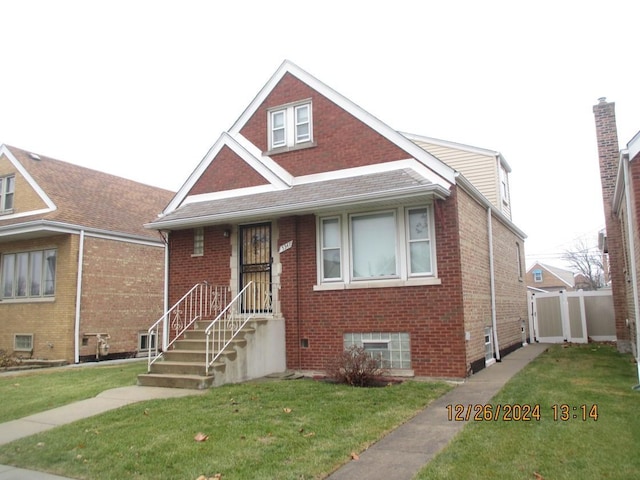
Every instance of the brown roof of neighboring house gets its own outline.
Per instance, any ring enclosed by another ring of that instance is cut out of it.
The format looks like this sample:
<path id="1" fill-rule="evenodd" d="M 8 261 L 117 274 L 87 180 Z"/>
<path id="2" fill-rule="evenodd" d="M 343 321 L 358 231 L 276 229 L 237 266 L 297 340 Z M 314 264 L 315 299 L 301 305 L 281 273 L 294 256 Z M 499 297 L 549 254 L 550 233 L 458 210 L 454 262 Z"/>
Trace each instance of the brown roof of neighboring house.
<path id="1" fill-rule="evenodd" d="M 147 185 L 123 178 L 40 155 L 35 156 L 24 150 L 4 145 L 57 207 L 54 211 L 4 220 L 0 216 L 0 227 L 22 224 L 37 221 L 47 221 L 112 232 L 158 239 L 157 233 L 142 226 L 157 217 L 175 194 L 164 189 Z"/>

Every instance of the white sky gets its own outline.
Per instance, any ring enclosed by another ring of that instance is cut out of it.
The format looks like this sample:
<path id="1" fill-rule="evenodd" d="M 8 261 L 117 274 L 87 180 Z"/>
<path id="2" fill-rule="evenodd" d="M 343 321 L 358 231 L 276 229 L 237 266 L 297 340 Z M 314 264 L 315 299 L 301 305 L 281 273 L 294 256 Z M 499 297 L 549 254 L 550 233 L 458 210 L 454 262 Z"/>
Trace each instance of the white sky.
<path id="1" fill-rule="evenodd" d="M 638 26 L 640 3 L 626 0 L 590 1 L 392 1 L 324 0 L 320 2 L 288 1 L 58 1 L 2 0 L 1 5 L 0 142 L 171 190 L 177 191 L 219 135 L 231 126 L 285 58 L 289 59 L 395 129 L 500 151 L 512 167 L 511 186 L 514 222 L 529 235 L 525 245 L 528 265 L 536 260 L 562 266 L 559 256 L 582 238 L 595 246 L 597 233 L 604 225 L 592 107 L 602 95 L 615 102 L 621 149 L 640 128 L 640 108 Z"/>

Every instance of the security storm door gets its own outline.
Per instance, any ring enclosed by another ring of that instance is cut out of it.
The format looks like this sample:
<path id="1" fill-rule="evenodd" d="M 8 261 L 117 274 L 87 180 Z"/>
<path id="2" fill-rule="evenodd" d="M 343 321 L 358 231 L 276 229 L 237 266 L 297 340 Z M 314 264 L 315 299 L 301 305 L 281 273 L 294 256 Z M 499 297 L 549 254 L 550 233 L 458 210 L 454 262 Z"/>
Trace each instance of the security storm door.
<path id="1" fill-rule="evenodd" d="M 250 282 L 254 282 L 254 290 L 243 299 L 242 311 L 253 311 L 268 312 L 272 311 L 272 295 L 271 272 L 272 257 L 271 246 L 271 223 L 263 223 L 259 224 L 245 225 L 240 227 L 240 289 L 244 288 Z"/>

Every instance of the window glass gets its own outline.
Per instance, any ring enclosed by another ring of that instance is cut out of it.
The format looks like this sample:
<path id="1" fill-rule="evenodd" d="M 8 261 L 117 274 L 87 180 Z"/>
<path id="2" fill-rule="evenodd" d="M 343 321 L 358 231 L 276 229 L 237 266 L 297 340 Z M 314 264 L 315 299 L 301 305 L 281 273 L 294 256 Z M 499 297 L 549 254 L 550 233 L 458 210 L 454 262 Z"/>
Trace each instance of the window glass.
<path id="1" fill-rule="evenodd" d="M 0 211 L 5 211 L 13 209 L 13 200 L 15 184 L 15 177 L 13 176 L 8 177 L 0 178 Z"/>
<path id="2" fill-rule="evenodd" d="M 55 291 L 55 283 L 56 261 L 56 250 L 46 250 L 44 253 L 45 260 L 44 265 L 45 272 L 44 289 L 44 295 L 53 295 Z"/>
<path id="3" fill-rule="evenodd" d="M 309 110 L 309 105 L 304 105 L 302 106 L 296 107 L 295 111 L 296 125 L 296 143 L 310 140 L 310 133 Z"/>
<path id="4" fill-rule="evenodd" d="M 341 240 L 339 218 L 332 218 L 322 220 L 322 247 L 323 279 L 337 279 L 341 278 L 341 252 L 340 248 Z"/>
<path id="5" fill-rule="evenodd" d="M 427 208 L 409 210 L 408 215 L 410 274 L 422 274 L 431 272 L 431 247 L 430 242 L 429 219 Z"/>
<path id="6" fill-rule="evenodd" d="M 39 296 L 41 293 L 42 271 L 43 263 L 43 251 L 35 251 L 30 253 L 30 287 L 29 296 Z"/>
<path id="7" fill-rule="evenodd" d="M 13 297 L 14 278 L 15 268 L 15 254 L 8 254 L 3 256 L 2 261 L 2 289 L 4 297 Z"/>
<path id="8" fill-rule="evenodd" d="M 204 227 L 199 227 L 194 229 L 194 248 L 193 255 L 203 255 L 204 251 Z"/>
<path id="9" fill-rule="evenodd" d="M 397 275 L 396 252 L 396 235 L 395 218 L 393 212 L 386 212 L 366 215 L 354 216 L 351 220 L 352 234 L 353 278 L 364 278 Z"/>
<path id="10" fill-rule="evenodd" d="M 23 297 L 27 296 L 27 287 L 28 265 L 29 253 L 21 253 L 16 255 L 16 288 L 15 297 Z"/>
<path id="11" fill-rule="evenodd" d="M 277 112 L 273 112 L 271 118 L 272 122 L 271 126 L 272 130 L 272 147 L 281 146 L 285 144 L 285 111 L 279 111 Z"/>

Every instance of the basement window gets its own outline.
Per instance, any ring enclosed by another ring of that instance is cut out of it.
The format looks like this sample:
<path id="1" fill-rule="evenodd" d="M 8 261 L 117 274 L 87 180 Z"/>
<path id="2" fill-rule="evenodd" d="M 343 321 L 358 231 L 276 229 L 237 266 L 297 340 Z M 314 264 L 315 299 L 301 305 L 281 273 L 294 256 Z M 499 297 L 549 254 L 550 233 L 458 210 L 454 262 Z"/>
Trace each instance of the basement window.
<path id="1" fill-rule="evenodd" d="M 371 354 L 373 358 L 379 359 L 381 368 L 390 369 L 411 369 L 410 338 L 409 333 L 389 332 L 385 333 L 379 332 L 371 333 L 347 333 L 343 335 L 344 346 L 345 350 L 352 346 L 362 347 L 366 351 Z"/>
<path id="2" fill-rule="evenodd" d="M 33 340 L 34 334 L 14 334 L 14 351 L 29 351 L 29 352 L 33 350 Z"/>
<path id="3" fill-rule="evenodd" d="M 153 350 L 156 348 L 156 337 L 155 333 L 149 334 L 148 331 L 143 331 L 138 333 L 138 352 L 148 352 L 150 349 Z"/>

